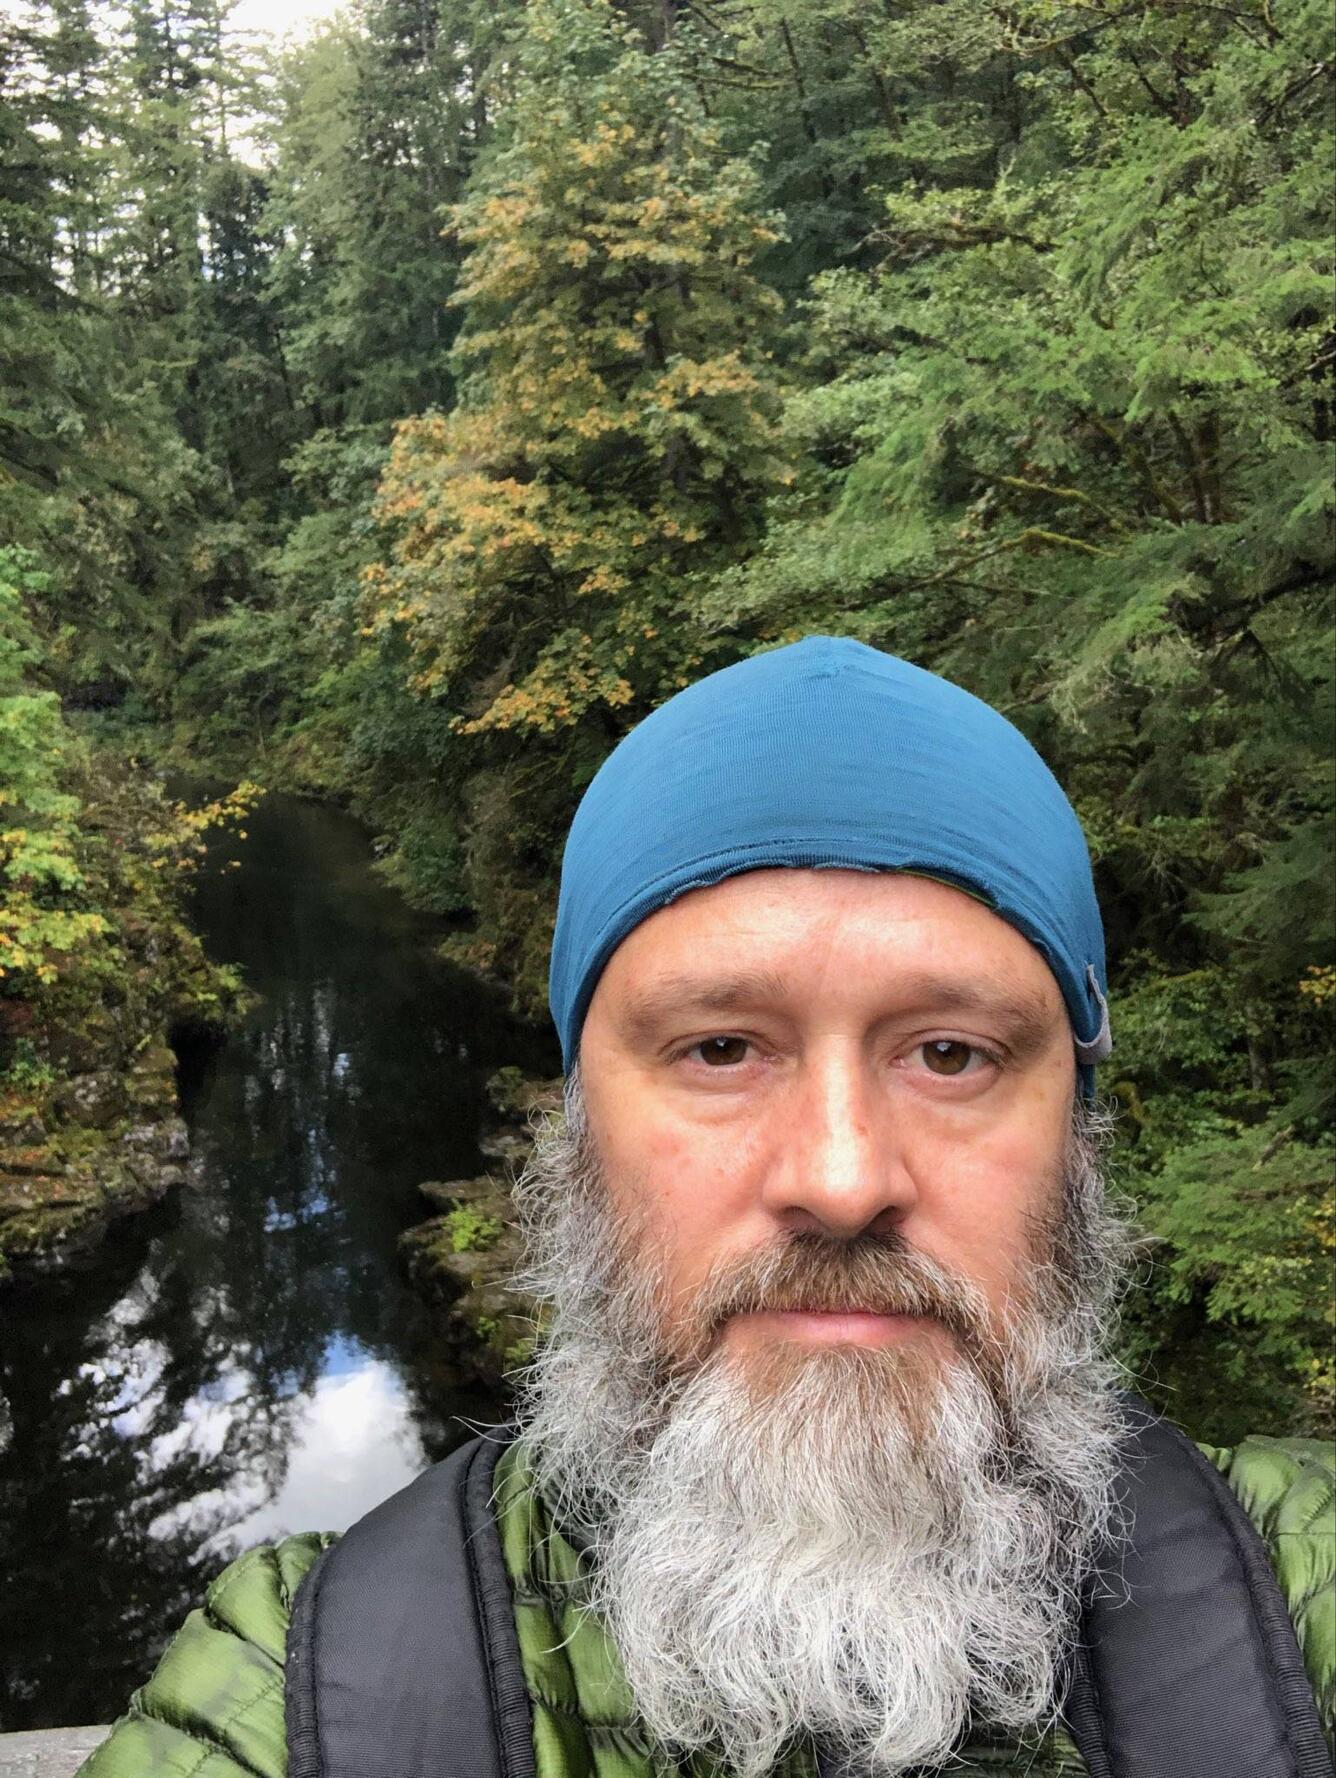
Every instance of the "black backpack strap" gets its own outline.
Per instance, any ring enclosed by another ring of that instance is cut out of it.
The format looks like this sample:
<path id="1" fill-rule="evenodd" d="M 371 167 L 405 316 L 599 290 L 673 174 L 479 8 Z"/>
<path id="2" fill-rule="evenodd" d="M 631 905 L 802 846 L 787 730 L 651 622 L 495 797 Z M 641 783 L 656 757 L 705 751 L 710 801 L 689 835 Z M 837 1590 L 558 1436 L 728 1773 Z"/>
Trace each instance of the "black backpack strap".
<path id="1" fill-rule="evenodd" d="M 1222 1475 L 1180 1431 L 1138 1402 L 1132 1406 L 1124 1497 L 1127 1543 L 1108 1564 L 1109 1581 L 1090 1598 L 1063 1716 L 1093 1778 L 1332 1778 L 1333 1769 L 1295 1632 L 1264 1542 Z"/>
<path id="2" fill-rule="evenodd" d="M 531 1710 L 520 1660 L 510 1588 L 491 1505 L 493 1473 L 506 1438 L 474 1439 L 359 1522 L 320 1558 L 297 1592 L 288 1638 L 287 1689 L 288 1778 L 534 1778 Z M 1093 1778 L 1331 1778 L 1333 1769 L 1295 1633 L 1263 1541 L 1218 1470 L 1176 1429 L 1135 1403 L 1124 1483 L 1127 1543 L 1110 1563 L 1111 1581 L 1089 1599 L 1063 1715 Z"/>
<path id="3" fill-rule="evenodd" d="M 494 1469 L 508 1437 L 502 1430 L 470 1441 L 358 1522 L 321 1556 L 297 1590 L 287 1639 L 286 1708 L 289 1778 L 534 1778 L 531 1708 L 520 1659 L 509 1583 L 491 1505 Z"/>

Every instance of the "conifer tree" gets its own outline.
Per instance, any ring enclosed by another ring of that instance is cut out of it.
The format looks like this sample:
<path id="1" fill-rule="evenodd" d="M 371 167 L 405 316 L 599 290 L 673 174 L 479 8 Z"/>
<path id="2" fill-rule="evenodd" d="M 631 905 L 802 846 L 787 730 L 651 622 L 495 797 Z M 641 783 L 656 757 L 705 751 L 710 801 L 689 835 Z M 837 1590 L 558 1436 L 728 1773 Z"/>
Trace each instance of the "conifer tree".
<path id="1" fill-rule="evenodd" d="M 615 735 L 702 665 L 707 653 L 692 642 L 693 589 L 701 576 L 755 544 L 763 499 L 786 473 L 772 442 L 777 382 L 767 346 L 778 304 L 751 268 L 779 230 L 758 208 L 755 169 L 722 153 L 691 78 L 691 48 L 680 39 L 657 51 L 604 0 L 545 0 L 531 11 L 504 146 L 481 172 L 453 223 L 468 252 L 456 298 L 468 317 L 454 356 L 463 382 L 459 407 L 400 427 L 379 499 L 392 550 L 366 577 L 372 622 L 408 644 L 414 689 L 449 709 L 467 773 L 488 762 L 520 762 L 505 777 L 509 814 L 493 790 L 495 818 L 528 838 L 507 872 L 546 895 L 555 825 Z M 541 947 L 541 924 L 529 927 L 485 934 L 494 942 Z"/>
<path id="2" fill-rule="evenodd" d="M 34 490 L 52 490 L 65 466 L 79 455 L 86 414 L 99 403 L 89 315 L 84 301 L 90 284 L 96 177 L 88 137 L 97 116 L 98 96 L 91 70 L 97 54 L 79 0 L 59 0 L 50 13 L 32 11 L 26 20 L 0 20 L 0 84 L 7 98 L 0 108 L 0 337 L 4 345 L 5 379 L 0 418 L 0 509 L 11 538 L 21 527 Z"/>
<path id="3" fill-rule="evenodd" d="M 1007 163 L 961 154 L 958 118 L 920 114 L 919 145 L 937 135 L 940 176 L 886 192 L 878 269 L 826 272 L 809 307 L 808 386 L 787 412 L 807 467 L 792 505 L 777 508 L 764 550 L 710 593 L 708 620 L 766 642 L 833 625 L 949 674 L 1018 717 L 1075 794 L 1094 848 L 1113 955 L 1117 1050 L 1104 1077 L 1128 1109 L 1129 1148 L 1153 1227 L 1167 1245 L 1151 1327 L 1179 1319 L 1173 1382 L 1194 1397 L 1210 1374 L 1220 1423 L 1237 1424 L 1283 1392 L 1291 1419 L 1330 1420 L 1332 1372 L 1313 1359 L 1328 1341 L 1327 1298 L 1317 1288 L 1328 1140 L 1333 850 L 1333 478 L 1329 20 L 1304 0 L 1283 12 L 1027 5 L 977 23 L 1023 97 Z M 930 46 L 938 8 L 911 6 L 901 20 Z"/>
<path id="4" fill-rule="evenodd" d="M 100 703 L 130 689 L 194 761 L 246 766 L 352 801 L 383 832 L 391 868 L 423 903 L 478 916 L 471 954 L 540 1005 L 559 839 L 581 787 L 629 725 L 685 681 L 742 651 L 822 629 L 855 634 L 947 673 L 1011 712 L 1073 790 L 1095 853 L 1114 967 L 1115 1063 L 1102 1074 L 1125 1111 L 1126 1157 L 1157 1241 L 1153 1288 L 1134 1299 L 1132 1356 L 1150 1355 L 1188 1420 L 1223 1438 L 1248 1424 L 1318 1427 L 1333 1415 L 1319 1272 L 1336 958 L 1329 922 L 1336 319 L 1331 312 L 1332 63 L 1321 0 L 363 0 L 279 58 L 271 84 L 229 22 L 229 0 L 21 0 L 0 20 L 0 546 L 8 555 L 13 759 L 32 909 L 89 911 L 78 888 L 27 866 L 42 853 L 81 858 L 83 816 L 39 758 L 65 732 L 49 693 Z"/>

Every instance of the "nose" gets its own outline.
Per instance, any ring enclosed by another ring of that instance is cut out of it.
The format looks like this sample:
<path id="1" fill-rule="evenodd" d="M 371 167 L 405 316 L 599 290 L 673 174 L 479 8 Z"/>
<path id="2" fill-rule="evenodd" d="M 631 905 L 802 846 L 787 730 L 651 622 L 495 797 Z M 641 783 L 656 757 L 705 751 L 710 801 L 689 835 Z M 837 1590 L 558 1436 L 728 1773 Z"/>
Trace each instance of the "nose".
<path id="1" fill-rule="evenodd" d="M 763 1188 L 763 1200 L 769 1213 L 789 1229 L 818 1229 L 836 1238 L 848 1239 L 874 1226 L 884 1232 L 898 1225 L 917 1205 L 918 1192 L 909 1166 L 905 1131 L 892 1127 L 890 1101 L 873 1068 L 856 1045 L 835 1043 L 805 1058 L 772 1131 L 771 1158 Z"/>

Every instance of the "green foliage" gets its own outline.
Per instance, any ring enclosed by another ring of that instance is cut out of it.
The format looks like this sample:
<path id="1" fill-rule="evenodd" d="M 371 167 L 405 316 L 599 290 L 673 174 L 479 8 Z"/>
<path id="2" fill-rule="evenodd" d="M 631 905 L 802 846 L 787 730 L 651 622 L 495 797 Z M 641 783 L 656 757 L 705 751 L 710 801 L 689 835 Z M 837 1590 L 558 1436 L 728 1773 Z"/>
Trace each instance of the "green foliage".
<path id="1" fill-rule="evenodd" d="M 1336 1312 L 1330 1287 L 1336 1240 L 1332 1217 L 1332 1144 L 1298 1142 L 1286 1127 L 1242 1125 L 1218 1118 L 1169 1152 L 1164 1165 L 1139 1183 L 1143 1222 L 1151 1237 L 1152 1270 L 1129 1315 L 1129 1360 L 1147 1373 L 1156 1392 L 1189 1424 L 1213 1427 L 1227 1443 L 1258 1424 L 1288 1425 L 1328 1437 L 1336 1427 L 1336 1382 L 1332 1362 Z"/>
<path id="2" fill-rule="evenodd" d="M 747 163 L 725 157 L 676 52 L 649 53 L 603 0 L 548 0 L 530 13 L 504 147 L 484 167 L 452 224 L 468 253 L 455 303 L 468 305 L 468 321 L 453 358 L 468 381 L 457 409 L 401 426 L 381 490 L 380 511 L 393 540 L 391 560 L 366 574 L 374 621 L 402 628 L 416 657 L 416 689 L 451 700 L 461 734 L 554 735 L 660 695 L 687 676 L 669 627 L 684 616 L 683 583 L 742 551 L 756 537 L 760 497 L 786 473 L 769 440 L 777 397 L 764 346 L 776 302 L 749 270 L 778 229 L 756 210 L 756 177 Z"/>
<path id="3" fill-rule="evenodd" d="M 522 1069 L 514 1065 L 507 1065 L 491 1073 L 486 1082 L 487 1097 L 494 1110 L 508 1118 L 522 1116 L 530 1102 L 531 1082 Z"/>
<path id="4" fill-rule="evenodd" d="M 486 1250 L 493 1246 L 503 1232 L 503 1226 L 499 1220 L 481 1213 L 475 1206 L 462 1205 L 447 1213 L 442 1220 L 452 1250 L 456 1253 Z"/>
<path id="5" fill-rule="evenodd" d="M 19 1038 L 14 1043 L 2 1078 L 6 1085 L 24 1095 L 37 1095 L 54 1085 L 57 1078 L 55 1069 L 39 1056 L 36 1047 L 29 1038 Z"/>
<path id="6" fill-rule="evenodd" d="M 184 887 L 200 856 L 207 827 L 243 816 L 254 789 L 245 785 L 222 801 L 191 811 L 164 797 L 160 784 L 77 732 L 64 718 L 57 694 L 42 685 L 50 663 L 36 615 L 51 579 L 29 552 L 0 548 L 0 906 L 0 1126 L 5 1146 L 0 1184 L 0 1276 L 7 1275 L 12 1257 L 37 1252 L 49 1239 L 101 1221 L 121 1198 L 143 1202 L 146 1188 L 115 1147 L 135 1113 L 154 1119 L 171 1099 L 172 1056 L 165 1043 L 173 1026 L 220 1024 L 238 1004 L 241 986 L 233 972 L 210 965 L 184 919 Z M 84 1124 L 80 1105 L 96 1104 L 97 1115 Z"/>
<path id="7" fill-rule="evenodd" d="M 755 168 L 725 152 L 693 85 L 689 55 L 673 46 L 655 51 L 603 0 L 548 0 L 530 9 L 502 143 L 480 169 L 451 226 L 467 252 L 455 298 L 468 317 L 452 359 L 464 386 L 459 406 L 400 426 L 378 498 L 390 556 L 365 570 L 366 604 L 375 633 L 408 646 L 412 688 L 440 708 L 460 743 L 450 761 L 454 808 L 465 811 L 464 874 L 479 928 L 466 953 L 509 974 L 527 1006 L 540 997 L 557 846 L 575 799 L 612 740 L 703 663 L 690 641 L 692 589 L 758 540 L 762 499 L 787 473 L 771 442 L 779 392 L 766 343 L 779 305 L 751 269 L 778 229 L 760 210 Z"/>
<path id="8" fill-rule="evenodd" d="M 36 549 L 52 576 L 45 596 L 51 671 L 62 687 L 94 704 L 114 702 L 132 680 L 160 707 L 170 699 L 177 644 L 190 626 L 251 586 L 255 534 L 276 501 L 278 464 L 295 429 L 271 320 L 261 311 L 260 274 L 269 250 L 261 225 L 262 180 L 231 152 L 236 114 L 256 105 L 255 73 L 230 41 L 220 0 L 138 0 L 115 15 L 77 0 L 26 0 L 15 23 L 0 26 L 7 103 L 0 118 L 0 338 L 9 372 L 0 429 L 0 542 Z"/>
<path id="9" fill-rule="evenodd" d="M 71 770 L 71 742 L 62 720 L 56 693 L 35 688 L 34 676 L 43 664 L 43 654 L 23 597 L 43 591 L 47 582 L 30 553 L 0 549 L 0 821 L 0 874 L 5 886 L 0 911 L 0 996 L 24 996 L 57 980 L 78 948 L 105 932 L 105 918 L 87 903 L 85 878 L 77 856 L 79 799 L 65 788 Z"/>
<path id="10" fill-rule="evenodd" d="M 1092 843 L 1114 960 L 1115 1054 L 1105 1081 L 1126 1107 L 1124 1161 L 1157 1248 L 1133 1316 L 1133 1350 L 1196 1424 L 1246 1403 L 1260 1425 L 1329 1424 L 1332 1411 L 1314 1194 L 1324 1152 L 1313 1146 L 1332 1103 L 1331 1028 L 1298 987 L 1331 965 L 1333 452 L 1329 95 L 1322 9 L 1301 3 L 1284 16 L 1135 7 L 1115 15 L 1043 3 L 973 21 L 977 99 L 1005 72 L 1014 142 L 1004 162 L 986 151 L 998 118 L 987 103 L 917 118 L 921 172 L 886 192 L 877 267 L 821 274 L 804 309 L 808 386 L 788 404 L 787 426 L 806 463 L 791 497 L 776 504 L 764 549 L 718 581 L 702 603 L 707 624 L 766 643 L 826 627 L 857 635 L 953 676 L 1016 717 L 1075 796 Z M 911 7 L 901 23 L 934 41 L 933 7 Z"/>
<path id="11" fill-rule="evenodd" d="M 507 1372 L 519 1369 L 532 1360 L 536 1345 L 536 1335 L 523 1335 L 508 1341 L 505 1336 L 508 1330 L 506 1324 L 494 1317 L 483 1314 L 472 1318 L 472 1328 L 479 1341 L 497 1352 L 502 1370 Z"/>
<path id="12" fill-rule="evenodd" d="M 534 1357 L 537 1345 L 537 1336 L 523 1336 L 504 1346 L 501 1355 L 502 1369 L 508 1372 L 518 1370 L 529 1364 Z"/>
<path id="13" fill-rule="evenodd" d="M 125 701 L 119 733 L 156 716 L 173 753 L 345 798 L 376 826 L 390 876 L 426 907 L 472 918 L 450 953 L 507 978 L 521 1007 L 541 1012 L 561 838 L 577 797 L 618 737 L 683 682 L 737 655 L 813 631 L 851 633 L 950 675 L 1015 717 L 1072 793 L 1091 839 L 1113 961 L 1116 1052 L 1102 1079 L 1123 1109 L 1120 1169 L 1141 1203 L 1149 1262 L 1128 1320 L 1129 1357 L 1202 1433 L 1331 1424 L 1330 1329 L 1321 1317 L 1322 1193 L 1333 1092 L 1332 461 L 1336 414 L 1330 187 L 1332 67 L 1326 7 L 1026 1 L 1001 11 L 941 0 L 871 10 L 857 0 L 745 0 L 724 10 L 573 0 L 369 0 L 257 69 L 213 0 L 33 0 L 0 29 L 0 339 L 8 371 L 0 416 L 0 873 L 6 886 L 0 1010 L 151 996 L 127 910 L 177 935 L 172 994 L 229 994 L 190 961 L 170 883 L 195 840 L 157 794 L 85 746 L 60 705 Z M 10 1069 L 45 1064 L 10 1018 Z"/>

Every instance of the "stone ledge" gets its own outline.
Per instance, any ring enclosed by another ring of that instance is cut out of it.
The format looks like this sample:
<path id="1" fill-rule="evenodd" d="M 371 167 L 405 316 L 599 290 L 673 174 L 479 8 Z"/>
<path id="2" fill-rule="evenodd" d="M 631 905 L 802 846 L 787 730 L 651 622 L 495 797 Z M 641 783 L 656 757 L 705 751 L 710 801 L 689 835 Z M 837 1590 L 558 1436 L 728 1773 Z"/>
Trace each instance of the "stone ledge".
<path id="1" fill-rule="evenodd" d="M 0 1733 L 0 1778 L 71 1778 L 89 1754 L 105 1740 L 110 1731 L 109 1724 L 33 1731 L 9 1734 Z"/>

